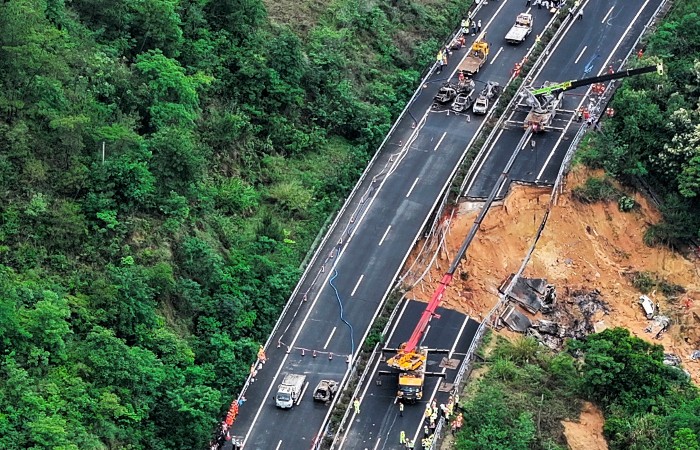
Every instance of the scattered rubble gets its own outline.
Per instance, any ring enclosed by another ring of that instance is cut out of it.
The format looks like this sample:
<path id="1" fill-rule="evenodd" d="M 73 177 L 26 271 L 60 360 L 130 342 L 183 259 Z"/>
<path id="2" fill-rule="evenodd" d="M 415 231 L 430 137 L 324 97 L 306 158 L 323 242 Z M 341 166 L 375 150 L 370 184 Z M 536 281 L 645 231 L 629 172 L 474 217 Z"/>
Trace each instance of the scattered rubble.
<path id="1" fill-rule="evenodd" d="M 683 256 L 666 247 L 647 247 L 643 241 L 644 230 L 661 219 L 659 211 L 642 195 L 633 194 L 639 208 L 629 214 L 620 212 L 616 203 L 583 204 L 570 198 L 571 189 L 585 183 L 590 176 L 601 177 L 602 173 L 576 166 L 567 178 L 566 187 L 548 216 L 547 224 L 523 273 L 523 277 L 545 279 L 556 287 L 556 308 L 579 309 L 575 303 L 569 303 L 571 292 L 578 289 L 597 289 L 611 310 L 609 314 L 599 313 L 591 320 L 594 333 L 609 328 L 624 327 L 637 337 L 663 345 L 667 351 L 680 356 L 696 383 L 700 383 L 700 259 L 695 255 Z M 464 312 L 481 321 L 499 300 L 498 289 L 504 279 L 519 269 L 524 255 L 528 252 L 550 199 L 551 188 L 513 185 L 508 196 L 488 213 L 468 251 L 468 263 L 460 266 L 461 275 L 453 280 L 453 286 L 444 293 L 443 306 Z M 413 289 L 412 294 L 427 302 L 443 275 L 450 255 L 459 248 L 483 205 L 477 202 L 463 202 L 460 206 L 445 240 L 446 252 L 441 252 L 429 277 Z M 659 303 L 663 314 L 671 319 L 672 326 L 657 339 L 643 330 L 651 324 L 637 300 L 642 294 L 627 275 L 632 272 L 648 273 L 655 282 L 647 295 L 655 305 Z M 563 325 L 542 310 L 534 315 L 518 302 L 512 301 L 534 325 L 540 319 L 549 320 Z M 678 298 L 671 298 L 662 290 L 660 279 L 681 286 L 687 291 Z M 699 351 L 695 360 L 689 358 L 694 351 Z"/>
<path id="2" fill-rule="evenodd" d="M 509 305 L 501 316 L 502 321 L 511 329 L 517 332 L 525 333 L 532 325 L 531 321 L 514 305 Z"/>
<path id="3" fill-rule="evenodd" d="M 672 353 L 664 353 L 664 357 L 663 362 L 666 365 L 678 367 L 680 367 L 682 362 L 680 357 Z"/>
<path id="4" fill-rule="evenodd" d="M 501 316 L 502 321 L 512 330 L 530 335 L 550 348 L 556 350 L 561 348 L 567 338 L 580 339 L 591 333 L 607 328 L 601 317 L 608 314 L 610 309 L 598 290 L 575 290 L 564 301 L 557 305 L 555 288 L 544 279 L 539 278 L 533 279 L 519 278 L 508 297 L 526 308 L 530 312 L 534 314 L 541 312 L 546 318 L 540 319 L 533 323 L 527 316 L 514 305 L 509 305 Z M 502 285 L 500 290 L 512 280 L 512 274 Z"/>
<path id="5" fill-rule="evenodd" d="M 517 302 L 534 315 L 541 310 L 544 312 L 550 310 L 556 301 L 556 294 L 554 286 L 547 284 L 547 280 L 540 278 L 527 278 L 519 277 L 508 295 L 508 298 Z M 512 274 L 499 286 L 499 293 L 504 294 L 505 289 L 512 281 L 514 274 Z"/>
<path id="6" fill-rule="evenodd" d="M 644 332 L 651 333 L 654 339 L 659 339 L 662 333 L 666 331 L 670 325 L 671 322 L 669 317 L 660 315 L 654 317 L 650 325 L 646 328 Z"/>

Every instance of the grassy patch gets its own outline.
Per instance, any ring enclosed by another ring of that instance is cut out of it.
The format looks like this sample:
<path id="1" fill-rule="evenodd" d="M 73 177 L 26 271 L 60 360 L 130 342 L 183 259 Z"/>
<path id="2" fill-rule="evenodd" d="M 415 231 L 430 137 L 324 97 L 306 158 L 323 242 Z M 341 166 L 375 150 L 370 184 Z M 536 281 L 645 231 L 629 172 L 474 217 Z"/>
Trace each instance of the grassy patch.
<path id="1" fill-rule="evenodd" d="M 565 448 L 562 420 L 574 418 L 579 415 L 581 403 L 575 393 L 577 389 L 577 376 L 573 359 L 567 355 L 555 355 L 530 338 L 522 338 L 511 342 L 503 338 L 497 338 L 492 341 L 493 349 L 487 357 L 488 371 L 475 382 L 469 385 L 463 401 L 464 427 L 457 437 L 457 448 L 478 448 L 485 443 L 489 443 L 488 448 L 525 448 L 538 449 Z"/>
<path id="2" fill-rule="evenodd" d="M 584 203 L 592 203 L 604 201 L 605 202 L 615 200 L 620 197 L 620 192 L 612 183 L 608 178 L 602 178 L 592 177 L 587 179 L 584 185 L 575 187 L 572 191 L 572 197 L 578 201 Z"/>
<path id="3" fill-rule="evenodd" d="M 657 274 L 653 272 L 645 271 L 640 272 L 632 272 L 627 275 L 634 287 L 642 293 L 645 294 L 649 293 L 655 290 L 659 291 L 668 298 L 675 297 L 686 292 L 685 288 L 683 286 L 670 282 Z"/>

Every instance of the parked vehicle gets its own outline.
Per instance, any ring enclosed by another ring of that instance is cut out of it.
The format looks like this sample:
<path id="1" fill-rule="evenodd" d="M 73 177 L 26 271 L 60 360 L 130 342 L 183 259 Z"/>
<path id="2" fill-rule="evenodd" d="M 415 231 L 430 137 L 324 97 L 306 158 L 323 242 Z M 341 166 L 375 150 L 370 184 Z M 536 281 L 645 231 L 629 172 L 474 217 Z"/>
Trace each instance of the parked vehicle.
<path id="1" fill-rule="evenodd" d="M 525 41 L 526 37 L 531 33 L 533 26 L 533 18 L 531 14 L 525 13 L 520 13 L 517 17 L 514 25 L 505 36 L 506 41 L 512 44 L 519 44 Z"/>
<path id="2" fill-rule="evenodd" d="M 471 47 L 468 54 L 461 63 L 458 68 L 464 75 L 470 77 L 479 72 L 480 69 L 487 60 L 490 48 L 488 43 L 482 40 L 478 40 Z"/>
<path id="3" fill-rule="evenodd" d="M 338 382 L 331 380 L 321 380 L 318 384 L 314 390 L 313 397 L 314 401 L 328 402 L 332 400 L 335 396 L 337 392 L 338 388 Z"/>
<path id="4" fill-rule="evenodd" d="M 275 397 L 276 406 L 285 409 L 290 409 L 300 398 L 306 379 L 306 375 L 300 374 L 287 374 L 284 378 L 282 382 L 278 387 L 277 393 Z"/>

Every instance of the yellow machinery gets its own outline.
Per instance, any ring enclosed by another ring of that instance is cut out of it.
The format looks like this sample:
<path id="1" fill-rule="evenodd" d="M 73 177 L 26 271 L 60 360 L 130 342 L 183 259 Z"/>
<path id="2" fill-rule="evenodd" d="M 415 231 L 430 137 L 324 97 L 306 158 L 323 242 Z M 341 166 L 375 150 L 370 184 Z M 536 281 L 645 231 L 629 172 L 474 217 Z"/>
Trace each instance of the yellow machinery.
<path id="1" fill-rule="evenodd" d="M 391 368 L 399 371 L 398 382 L 399 389 L 397 395 L 404 401 L 412 403 L 422 398 L 424 380 L 426 373 L 426 365 L 428 354 L 428 348 L 419 346 L 430 321 L 434 317 L 438 317 L 436 310 L 440 303 L 445 290 L 452 278 L 456 265 L 449 272 L 445 274 L 415 328 L 409 340 L 399 347 L 396 355 L 386 361 Z"/>

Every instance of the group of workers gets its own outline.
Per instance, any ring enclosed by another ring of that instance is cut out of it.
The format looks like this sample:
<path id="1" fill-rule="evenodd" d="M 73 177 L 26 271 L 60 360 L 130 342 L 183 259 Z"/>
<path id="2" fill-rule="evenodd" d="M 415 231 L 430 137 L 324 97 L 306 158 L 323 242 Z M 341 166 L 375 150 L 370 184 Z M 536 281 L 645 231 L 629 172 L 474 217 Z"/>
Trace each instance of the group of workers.
<path id="1" fill-rule="evenodd" d="M 551 10 L 555 8 L 560 8 L 563 4 L 565 0 L 535 0 L 532 2 L 533 6 L 538 6 L 538 9 L 541 9 L 543 7 L 548 10 Z M 530 0 L 526 0 L 526 6 L 530 6 L 531 2 Z"/>
<path id="2" fill-rule="evenodd" d="M 456 406 L 458 407 L 459 398 L 456 393 L 450 396 L 447 404 L 440 404 L 438 408 L 436 400 L 426 404 L 426 408 L 424 413 L 423 436 L 421 442 L 422 449 L 430 449 L 432 446 L 436 437 L 435 432 L 440 417 L 444 417 L 446 421 L 450 421 L 454 414 Z M 401 431 L 399 437 L 399 443 L 407 449 L 411 449 L 415 448 L 415 441 L 406 437 L 405 431 Z M 452 435 L 461 428 L 463 423 L 463 418 L 461 414 L 456 414 L 451 424 Z M 402 410 L 401 403 L 399 405 L 400 411 Z"/>

